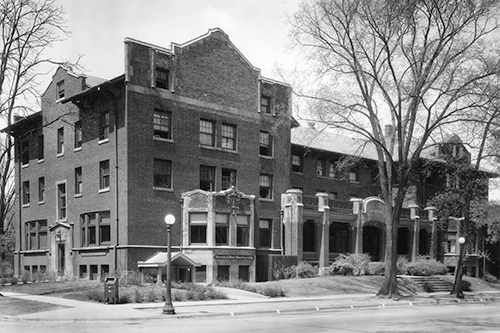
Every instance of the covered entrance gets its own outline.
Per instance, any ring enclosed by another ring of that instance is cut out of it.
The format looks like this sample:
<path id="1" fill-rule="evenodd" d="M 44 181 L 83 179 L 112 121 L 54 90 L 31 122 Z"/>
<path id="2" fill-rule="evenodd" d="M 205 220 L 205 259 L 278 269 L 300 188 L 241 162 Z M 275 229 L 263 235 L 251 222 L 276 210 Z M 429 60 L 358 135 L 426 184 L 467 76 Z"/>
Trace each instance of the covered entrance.
<path id="1" fill-rule="evenodd" d="M 365 225 L 363 228 L 363 253 L 370 255 L 372 261 L 381 261 L 382 257 L 382 228 L 378 226 L 374 225 Z"/>

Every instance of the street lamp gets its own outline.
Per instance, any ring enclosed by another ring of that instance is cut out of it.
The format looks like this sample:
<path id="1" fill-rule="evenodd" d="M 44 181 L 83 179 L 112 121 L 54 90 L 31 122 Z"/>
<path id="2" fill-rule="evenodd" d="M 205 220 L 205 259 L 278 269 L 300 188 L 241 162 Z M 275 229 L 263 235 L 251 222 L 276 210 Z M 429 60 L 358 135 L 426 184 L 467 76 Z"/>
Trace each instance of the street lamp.
<path id="1" fill-rule="evenodd" d="M 171 291 L 171 227 L 175 222 L 175 217 L 170 214 L 165 216 L 164 220 L 167 226 L 167 270 L 166 275 L 167 273 L 166 290 L 166 300 L 162 313 L 170 315 L 175 314 L 175 310 L 172 304 Z"/>

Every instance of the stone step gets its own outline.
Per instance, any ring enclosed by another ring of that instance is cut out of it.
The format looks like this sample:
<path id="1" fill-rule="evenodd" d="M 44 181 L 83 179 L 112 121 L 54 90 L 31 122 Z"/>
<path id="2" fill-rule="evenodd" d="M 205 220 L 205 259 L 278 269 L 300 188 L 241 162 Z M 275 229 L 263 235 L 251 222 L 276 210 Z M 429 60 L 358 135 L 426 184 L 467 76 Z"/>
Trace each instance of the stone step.
<path id="1" fill-rule="evenodd" d="M 447 292 L 451 291 L 453 287 L 452 283 L 443 279 L 439 277 L 433 276 L 428 277 L 426 276 L 399 276 L 399 278 L 410 282 L 414 284 L 425 291 L 432 292 Z"/>

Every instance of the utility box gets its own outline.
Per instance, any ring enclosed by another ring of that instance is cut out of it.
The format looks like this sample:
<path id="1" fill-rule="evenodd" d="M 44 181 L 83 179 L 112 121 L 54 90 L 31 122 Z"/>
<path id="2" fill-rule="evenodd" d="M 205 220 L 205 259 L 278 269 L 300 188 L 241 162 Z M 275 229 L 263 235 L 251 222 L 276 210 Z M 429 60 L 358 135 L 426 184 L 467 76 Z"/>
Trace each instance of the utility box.
<path id="1" fill-rule="evenodd" d="M 115 305 L 118 301 L 118 278 L 105 278 L 104 287 L 104 297 L 108 305 L 111 301 Z"/>

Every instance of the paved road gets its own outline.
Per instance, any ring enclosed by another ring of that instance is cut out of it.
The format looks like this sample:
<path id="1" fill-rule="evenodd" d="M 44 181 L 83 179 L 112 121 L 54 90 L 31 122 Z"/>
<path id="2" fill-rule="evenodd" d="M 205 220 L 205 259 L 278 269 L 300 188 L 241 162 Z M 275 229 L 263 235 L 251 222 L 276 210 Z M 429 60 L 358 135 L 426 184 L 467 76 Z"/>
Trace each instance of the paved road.
<path id="1" fill-rule="evenodd" d="M 38 322 L 0 322 L 0 332 L 24 333 L 95 332 L 121 333 L 126 332 L 136 333 L 155 332 L 209 333 L 214 332 L 220 333 L 229 332 L 255 333 L 270 332 L 282 333 L 317 332 L 413 332 L 500 332 L 500 303 L 486 303 L 413 307 L 385 307 L 369 310 L 351 310 L 335 311 L 301 312 L 296 313 L 215 317 L 207 318 L 202 317 L 188 318 L 167 318 L 159 320 L 143 320 L 118 322 L 84 323 Z"/>

